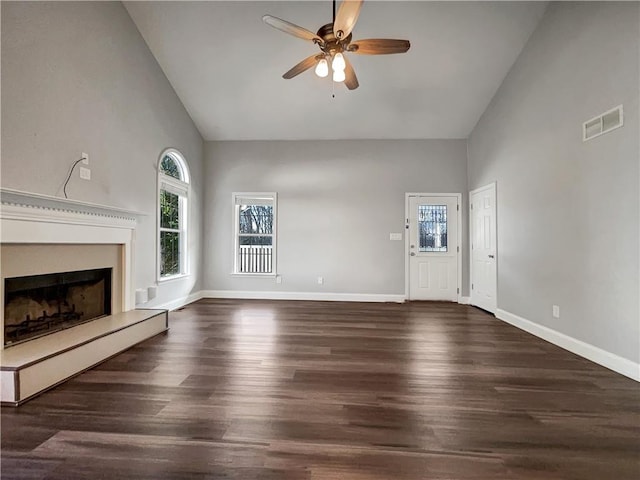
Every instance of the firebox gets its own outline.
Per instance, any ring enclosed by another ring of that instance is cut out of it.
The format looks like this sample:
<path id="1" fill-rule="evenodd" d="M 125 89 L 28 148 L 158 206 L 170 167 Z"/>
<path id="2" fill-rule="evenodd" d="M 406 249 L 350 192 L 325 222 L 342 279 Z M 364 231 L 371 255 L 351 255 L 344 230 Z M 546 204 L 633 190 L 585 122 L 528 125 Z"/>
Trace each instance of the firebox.
<path id="1" fill-rule="evenodd" d="M 9 346 L 111 314 L 112 267 L 97 269 L 9 278 L 5 278 L 4 335 L 5 346 Z"/>

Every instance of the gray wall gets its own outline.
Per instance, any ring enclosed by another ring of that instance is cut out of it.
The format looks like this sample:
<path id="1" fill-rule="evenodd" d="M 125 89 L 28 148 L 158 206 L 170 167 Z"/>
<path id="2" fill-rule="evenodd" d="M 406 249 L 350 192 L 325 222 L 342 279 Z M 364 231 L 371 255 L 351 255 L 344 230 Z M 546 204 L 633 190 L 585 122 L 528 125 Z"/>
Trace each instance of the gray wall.
<path id="1" fill-rule="evenodd" d="M 61 196 L 63 183 L 70 167 L 83 151 L 89 153 L 92 181 L 79 180 L 77 170 L 67 189 L 70 198 L 142 211 L 148 215 L 139 219 L 136 242 L 135 284 L 139 288 L 154 284 L 156 276 L 156 249 L 148 247 L 156 244 L 156 164 L 161 151 L 168 147 L 176 147 L 186 156 L 193 177 L 190 247 L 192 252 L 191 277 L 162 285 L 157 300 L 148 306 L 180 298 L 200 288 L 201 266 L 202 167 L 203 141 L 194 125 L 123 6 L 120 2 L 87 2 L 69 3 L 47 2 L 2 2 L 2 186 L 37 193 Z"/>
<path id="2" fill-rule="evenodd" d="M 469 188 L 473 189 L 497 180 L 498 200 L 498 307 L 636 362 L 640 361 L 639 268 L 639 84 L 639 3 L 561 3 L 552 4 L 469 139 Z M 624 105 L 624 127 L 588 142 L 581 142 L 582 122 L 620 104 Z M 552 303 L 561 306 L 561 319 L 552 319 Z"/>
<path id="3" fill-rule="evenodd" d="M 205 205 L 205 251 L 204 288 L 210 290 L 309 292 L 377 294 L 404 294 L 404 242 L 389 241 L 389 232 L 404 232 L 405 192 L 462 193 L 467 191 L 466 164 L 466 142 L 462 140 L 418 140 L 414 141 L 354 140 L 350 141 L 296 141 L 206 142 L 205 147 L 205 182 L 207 186 Z M 276 191 L 278 196 L 278 272 L 282 277 L 282 284 L 276 284 L 274 278 L 250 278 L 233 276 L 232 194 L 238 192 Z M 463 252 L 466 248 L 466 207 L 463 222 Z M 465 289 L 468 283 L 466 266 L 462 283 Z M 318 276 L 324 276 L 324 286 L 315 283 Z M 465 255 L 463 266 L 468 263 Z"/>

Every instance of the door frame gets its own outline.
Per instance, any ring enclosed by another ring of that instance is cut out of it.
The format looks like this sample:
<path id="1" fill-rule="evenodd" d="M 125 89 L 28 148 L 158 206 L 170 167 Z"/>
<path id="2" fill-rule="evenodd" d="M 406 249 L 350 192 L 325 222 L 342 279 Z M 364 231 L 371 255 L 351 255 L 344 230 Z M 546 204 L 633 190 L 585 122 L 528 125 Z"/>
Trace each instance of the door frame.
<path id="1" fill-rule="evenodd" d="M 495 196 L 495 200 L 494 204 L 495 210 L 495 263 L 496 267 L 495 288 L 495 309 L 497 312 L 498 306 L 498 262 L 499 258 L 498 235 L 497 237 L 498 227 L 497 200 L 497 182 L 495 181 L 470 191 L 468 199 L 469 204 L 468 208 L 469 214 L 469 279 L 469 304 L 473 306 L 473 290 L 471 287 L 473 280 L 473 257 L 472 242 L 474 230 L 473 223 L 473 214 L 471 206 L 472 202 L 472 196 L 483 191 L 493 189 Z M 492 312 L 495 316 L 495 312 Z"/>
<path id="2" fill-rule="evenodd" d="M 456 197 L 458 207 L 457 212 L 457 239 L 458 245 L 456 258 L 457 262 L 457 302 L 461 304 L 462 294 L 462 264 L 461 260 L 462 248 L 462 193 L 420 193 L 410 192 L 405 194 L 405 285 L 405 292 L 404 301 L 409 301 L 410 277 L 409 255 L 410 253 L 409 224 L 410 207 L 409 202 L 409 198 L 413 196 L 428 197 Z"/>

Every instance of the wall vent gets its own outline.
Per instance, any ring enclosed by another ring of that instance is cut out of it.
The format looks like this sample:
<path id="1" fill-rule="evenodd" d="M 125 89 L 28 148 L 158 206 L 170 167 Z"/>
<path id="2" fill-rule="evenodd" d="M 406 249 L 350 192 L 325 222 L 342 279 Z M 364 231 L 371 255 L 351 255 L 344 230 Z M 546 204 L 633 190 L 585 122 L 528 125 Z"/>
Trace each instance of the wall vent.
<path id="1" fill-rule="evenodd" d="M 620 105 L 612 109 L 585 122 L 583 125 L 583 141 L 589 140 L 609 132 L 619 127 L 623 126 L 623 106 Z"/>

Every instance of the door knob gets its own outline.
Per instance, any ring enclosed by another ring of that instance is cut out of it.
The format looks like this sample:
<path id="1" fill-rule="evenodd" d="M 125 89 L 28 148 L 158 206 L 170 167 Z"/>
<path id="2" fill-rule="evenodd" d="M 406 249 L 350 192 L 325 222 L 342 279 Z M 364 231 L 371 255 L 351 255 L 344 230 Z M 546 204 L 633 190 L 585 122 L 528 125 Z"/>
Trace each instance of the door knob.
<path id="1" fill-rule="evenodd" d="M 494 255 L 488 255 L 488 257 L 493 259 L 494 257 Z"/>
<path id="2" fill-rule="evenodd" d="M 415 256 L 417 254 L 415 252 L 411 252 L 410 254 L 411 256 Z"/>

